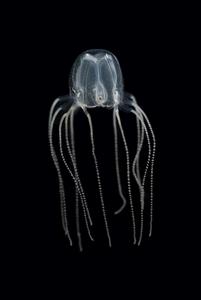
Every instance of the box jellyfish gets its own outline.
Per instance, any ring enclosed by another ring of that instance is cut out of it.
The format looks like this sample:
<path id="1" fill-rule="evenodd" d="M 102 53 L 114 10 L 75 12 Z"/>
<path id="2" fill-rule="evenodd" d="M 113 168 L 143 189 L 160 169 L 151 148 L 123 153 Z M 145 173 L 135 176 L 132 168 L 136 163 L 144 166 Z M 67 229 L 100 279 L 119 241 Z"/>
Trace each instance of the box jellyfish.
<path id="1" fill-rule="evenodd" d="M 100 49 L 93 49 L 80 54 L 73 65 L 70 77 L 69 95 L 57 98 L 52 104 L 49 115 L 49 123 L 48 127 L 50 151 L 58 176 L 62 226 L 71 246 L 73 245 L 73 240 L 70 228 L 74 225 L 69 224 L 69 214 L 74 213 L 68 210 L 70 200 L 66 201 L 66 188 L 64 184 L 64 176 L 62 168 L 66 171 L 72 180 L 68 184 L 74 185 L 75 193 L 74 202 L 75 212 L 75 228 L 77 243 L 81 252 L 83 249 L 83 237 L 80 222 L 80 217 L 81 213 L 84 221 L 86 231 L 90 240 L 94 241 L 93 231 L 94 221 L 87 196 L 87 191 L 84 185 L 77 156 L 74 125 L 75 125 L 75 114 L 79 109 L 85 118 L 88 125 L 88 131 L 90 143 L 91 162 L 94 166 L 93 170 L 97 186 L 97 192 L 95 196 L 99 198 L 99 209 L 102 217 L 103 231 L 106 235 L 110 248 L 112 245 L 112 239 L 110 227 L 110 221 L 108 217 L 104 195 L 103 179 L 101 174 L 95 139 L 94 125 L 90 114 L 91 108 L 100 108 L 112 110 L 111 124 L 113 132 L 113 139 L 114 161 L 113 159 L 116 181 L 116 188 L 121 201 L 118 208 L 114 212 L 114 216 L 121 214 L 123 210 L 127 209 L 129 211 L 131 228 L 131 238 L 132 244 L 140 245 L 141 243 L 144 231 L 144 205 L 148 206 L 149 216 L 149 227 L 147 235 L 151 236 L 152 232 L 153 214 L 153 175 L 156 143 L 154 133 L 148 117 L 139 105 L 133 95 L 124 92 L 122 73 L 118 60 L 111 52 Z M 127 141 L 124 127 L 122 121 L 121 115 L 123 112 L 127 115 L 132 115 L 135 120 L 134 129 L 136 126 L 136 145 L 135 152 L 131 153 Z M 119 148 L 120 138 L 125 154 L 125 159 L 126 189 L 122 182 L 122 178 L 119 154 Z M 133 195 L 133 181 L 135 181 L 139 196 L 137 200 L 139 204 L 136 207 Z M 146 155 L 140 156 L 145 143 L 146 143 Z M 140 163 L 143 157 L 143 164 Z M 105 167 L 109 168 L 108 163 Z M 138 213 L 138 219 L 135 217 Z"/>

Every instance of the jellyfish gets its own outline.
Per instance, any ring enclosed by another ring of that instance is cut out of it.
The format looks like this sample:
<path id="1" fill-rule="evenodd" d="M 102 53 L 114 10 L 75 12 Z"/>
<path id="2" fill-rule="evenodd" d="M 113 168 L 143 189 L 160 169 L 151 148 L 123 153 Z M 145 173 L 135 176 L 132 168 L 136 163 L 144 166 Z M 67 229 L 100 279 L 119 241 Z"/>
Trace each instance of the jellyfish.
<path id="1" fill-rule="evenodd" d="M 149 226 L 148 232 L 149 238 L 152 234 L 153 212 L 153 181 L 156 141 L 154 133 L 150 122 L 146 114 L 138 104 L 134 96 L 124 91 L 122 72 L 117 58 L 109 51 L 101 49 L 92 49 L 81 53 L 75 61 L 70 74 L 69 87 L 69 95 L 60 97 L 55 100 L 50 108 L 48 128 L 49 143 L 51 155 L 58 175 L 60 202 L 62 226 L 71 246 L 73 245 L 73 241 L 70 230 L 68 217 L 70 213 L 67 200 L 63 176 L 61 169 L 61 163 L 71 179 L 75 189 L 75 217 L 77 241 L 80 251 L 83 251 L 82 235 L 82 231 L 80 227 L 80 214 L 83 213 L 83 218 L 90 241 L 95 241 L 92 231 L 94 222 L 87 199 L 87 193 L 83 185 L 79 170 L 79 165 L 77 162 L 77 157 L 74 133 L 74 125 L 75 113 L 80 109 L 86 118 L 89 130 L 89 135 L 91 147 L 91 157 L 94 167 L 94 174 L 97 184 L 97 191 L 100 203 L 101 212 L 104 226 L 102 230 L 106 232 L 109 247 L 112 247 L 112 241 L 108 217 L 105 207 L 102 179 L 96 149 L 92 119 L 89 111 L 92 107 L 95 109 L 99 107 L 112 110 L 113 137 L 115 173 L 118 194 L 121 200 L 121 205 L 114 213 L 115 216 L 119 214 L 125 209 L 129 210 L 132 231 L 131 238 L 133 245 L 141 245 L 144 229 L 144 213 L 145 199 L 149 206 Z M 136 121 L 136 148 L 135 153 L 130 153 L 121 119 L 121 112 L 132 115 Z M 119 154 L 119 134 L 123 143 L 123 147 L 125 151 L 127 191 L 123 188 Z M 137 223 L 136 219 L 136 208 L 132 193 L 132 180 L 135 180 L 139 196 L 139 204 L 138 209 L 139 219 Z M 147 151 L 145 161 L 142 169 L 140 156 L 145 143 Z M 149 197 L 145 197 L 145 189 L 149 189 Z"/>

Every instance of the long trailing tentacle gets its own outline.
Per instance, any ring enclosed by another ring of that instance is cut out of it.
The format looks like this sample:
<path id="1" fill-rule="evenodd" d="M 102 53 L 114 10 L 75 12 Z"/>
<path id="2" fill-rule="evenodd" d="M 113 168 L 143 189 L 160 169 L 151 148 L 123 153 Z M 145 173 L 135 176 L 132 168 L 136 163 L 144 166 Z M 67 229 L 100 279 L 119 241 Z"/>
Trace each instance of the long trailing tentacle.
<path id="1" fill-rule="evenodd" d="M 91 240 L 93 240 L 89 227 L 86 211 L 83 198 L 83 195 L 80 188 L 79 183 L 77 179 L 77 173 L 75 170 L 75 176 L 74 176 L 67 163 L 63 152 L 62 144 L 62 128 L 63 122 L 67 115 L 67 117 L 68 117 L 71 110 L 70 111 L 63 115 L 60 121 L 59 126 L 59 145 L 61 157 L 65 166 L 73 179 L 74 182 L 77 190 L 81 199 L 82 206 L 83 208 L 86 225 L 89 236 Z M 73 157 L 71 156 L 73 161 L 73 164 L 75 167 Z"/>
<path id="2" fill-rule="evenodd" d="M 121 182 L 119 166 L 119 162 L 118 147 L 118 136 L 117 131 L 116 116 L 116 112 L 114 108 L 113 113 L 113 124 L 114 136 L 115 154 L 115 163 L 116 169 L 117 181 L 119 194 L 121 198 L 123 201 L 123 203 L 120 208 L 116 211 L 115 212 L 116 215 L 120 213 L 124 208 L 126 205 L 126 201 L 127 203 L 125 196 L 123 194 Z"/>
<path id="3" fill-rule="evenodd" d="M 76 167 L 76 155 L 75 151 L 74 134 L 74 117 L 74 110 L 72 110 L 72 111 L 70 114 L 70 134 L 71 144 L 72 156 L 73 160 L 72 161 L 74 166 L 74 170 L 76 175 L 77 182 L 79 177 L 78 175 L 78 172 L 76 172 L 77 168 Z M 75 186 L 75 194 L 76 206 L 75 210 L 76 220 L 76 228 L 77 232 L 78 244 L 80 252 L 84 251 L 83 250 L 81 233 L 80 228 L 79 208 L 79 194 L 77 189 Z M 68 140 L 68 117 L 66 117 L 65 122 L 65 135 L 67 142 Z M 69 150 L 69 154 L 71 155 L 71 153 Z M 70 146 L 69 149 L 70 151 Z"/>
<path id="4" fill-rule="evenodd" d="M 139 149 L 141 144 L 143 143 L 144 137 L 144 132 L 143 125 L 142 127 L 138 118 L 136 118 L 137 132 L 137 150 L 136 155 L 133 161 L 132 169 L 134 170 L 136 167 L 136 174 L 140 183 L 141 183 L 140 164 L 139 166 L 140 158 L 140 150 L 138 153 L 138 149 Z"/>
<path id="5" fill-rule="evenodd" d="M 148 118 L 145 113 L 138 105 L 134 97 L 135 96 L 131 96 L 132 101 L 131 106 L 135 109 L 131 109 L 131 112 L 135 114 L 142 124 L 143 127 L 145 131 L 148 144 L 149 154 L 148 152 L 148 157 L 143 178 L 142 185 L 143 187 L 145 184 L 145 182 L 149 165 L 151 164 L 150 170 L 151 168 L 150 185 L 150 224 L 149 235 L 150 237 L 152 232 L 153 214 L 153 173 L 155 156 L 156 142 L 155 136 L 152 127 Z M 151 133 L 152 139 L 152 147 L 151 144 L 150 137 L 148 132 L 147 125 Z"/>
<path id="6" fill-rule="evenodd" d="M 74 138 L 74 129 L 73 125 L 74 119 L 74 109 L 72 109 L 72 110 L 70 113 L 70 124 L 71 140 L 71 144 L 72 150 L 71 152 L 68 136 L 68 117 L 66 117 L 65 126 L 66 136 L 65 134 L 66 139 L 66 143 L 69 155 L 73 164 L 74 169 L 78 183 L 80 187 L 81 192 L 84 205 L 85 205 L 87 216 L 89 220 L 90 225 L 92 226 L 93 224 L 88 207 L 87 201 L 84 190 L 82 186 L 82 185 L 79 174 L 76 161 L 75 145 Z"/>
<path id="7" fill-rule="evenodd" d="M 145 181 L 147 176 L 147 172 L 150 164 L 151 158 L 151 144 L 149 135 L 146 124 L 145 124 L 143 116 L 140 111 L 132 109 L 131 112 L 135 114 L 137 120 L 138 120 L 142 123 L 142 127 L 143 133 L 145 130 L 148 146 L 148 156 L 146 164 L 145 169 L 143 176 L 142 184 L 143 186 L 145 185 Z M 142 138 L 137 152 L 133 162 L 133 171 L 135 166 L 137 157 L 141 151 L 143 144 L 143 140 Z M 135 107 L 133 108 L 135 109 Z"/>
<path id="8" fill-rule="evenodd" d="M 133 243 L 136 244 L 136 229 L 135 218 L 133 202 L 131 190 L 130 175 L 130 164 L 129 153 L 127 144 L 123 129 L 121 122 L 121 120 L 119 115 L 119 111 L 117 108 L 116 113 L 116 117 L 118 121 L 119 126 L 123 140 L 124 145 L 126 154 L 127 170 L 127 174 L 128 190 L 130 205 L 131 209 L 131 213 L 133 226 Z"/>
<path id="9" fill-rule="evenodd" d="M 148 132 L 147 131 L 146 127 L 144 128 L 142 123 L 142 131 L 141 140 L 140 140 L 138 145 L 137 150 L 133 163 L 132 172 L 137 184 L 139 188 L 140 196 L 141 209 L 140 214 L 140 234 L 138 242 L 138 247 L 141 243 L 143 233 L 144 217 L 144 182 L 142 182 L 141 184 L 141 180 L 136 173 L 135 170 L 136 161 L 139 160 L 139 156 L 143 145 L 144 137 L 144 130 L 145 130 L 148 140 L 149 140 Z M 136 119 L 140 121 L 141 122 L 143 122 L 143 120 L 133 109 L 130 111 L 136 115 Z M 146 167 L 149 165 L 149 158 L 150 160 L 149 154 Z M 146 168 L 144 169 L 146 170 Z M 143 180 L 144 181 L 144 177 Z"/>
<path id="10" fill-rule="evenodd" d="M 146 121 L 149 129 L 151 133 L 152 139 L 152 152 L 151 163 L 150 186 L 150 226 L 149 235 L 150 237 L 152 233 L 153 217 L 153 174 L 155 158 L 156 144 L 155 134 L 154 133 L 152 127 L 148 118 L 144 111 L 136 104 L 138 103 L 134 103 L 134 105 L 137 111 L 141 113 Z"/>
<path id="11" fill-rule="evenodd" d="M 96 172 L 97 179 L 99 192 L 101 203 L 103 215 L 106 231 L 108 239 L 109 245 L 110 248 L 112 246 L 111 241 L 111 239 L 108 224 L 106 215 L 104 202 L 102 188 L 101 180 L 100 175 L 97 158 L 96 156 L 95 149 L 94 137 L 93 132 L 93 128 L 92 121 L 90 115 L 87 110 L 88 109 L 83 108 L 83 110 L 85 114 L 87 117 L 89 125 L 90 130 L 90 134 L 92 150 L 92 155 L 93 155 Z"/>
<path id="12" fill-rule="evenodd" d="M 55 120 L 58 115 L 61 111 L 63 109 L 59 108 L 58 108 L 54 115 L 53 114 L 54 109 L 57 104 L 59 101 L 59 99 L 56 99 L 52 105 L 50 111 L 49 115 L 48 130 L 49 142 L 51 155 L 56 169 L 57 171 L 59 183 L 59 187 L 60 201 L 61 211 L 62 225 L 65 233 L 68 237 L 71 247 L 72 245 L 72 241 L 69 230 L 68 225 L 66 209 L 65 194 L 63 180 L 60 168 L 58 159 L 56 154 L 55 149 L 53 145 L 53 129 Z"/>
<path id="13" fill-rule="evenodd" d="M 140 170 L 140 155 L 142 148 L 144 140 L 144 130 L 143 126 L 140 121 L 138 117 L 136 115 L 137 131 L 137 151 L 135 157 L 133 161 L 132 168 L 132 172 L 135 179 L 137 183 L 139 189 L 140 195 L 141 210 L 140 217 L 140 233 L 138 243 L 138 247 L 141 243 L 143 233 L 144 219 L 144 200 L 145 194 L 144 189 L 144 185 L 141 181 Z M 135 171 L 136 168 L 136 173 Z"/>
<path id="14" fill-rule="evenodd" d="M 121 109 L 126 111 L 128 112 L 132 112 L 134 113 L 136 117 L 137 127 L 137 151 L 133 161 L 132 166 L 133 172 L 137 171 L 136 172 L 136 175 L 143 186 L 145 183 L 146 178 L 151 158 L 151 144 L 146 124 L 145 125 L 144 119 L 142 113 L 138 110 L 136 108 L 136 104 L 138 107 L 136 100 L 133 95 L 127 93 L 127 97 L 125 101 L 126 103 L 126 107 L 121 107 Z M 141 180 L 141 176 L 139 175 L 138 168 L 137 164 L 139 164 L 140 156 L 141 149 L 143 145 L 144 134 L 144 130 L 145 131 L 149 149 L 148 156 L 144 173 L 143 178 L 143 180 Z M 139 126 L 140 127 L 142 128 L 140 130 Z"/>

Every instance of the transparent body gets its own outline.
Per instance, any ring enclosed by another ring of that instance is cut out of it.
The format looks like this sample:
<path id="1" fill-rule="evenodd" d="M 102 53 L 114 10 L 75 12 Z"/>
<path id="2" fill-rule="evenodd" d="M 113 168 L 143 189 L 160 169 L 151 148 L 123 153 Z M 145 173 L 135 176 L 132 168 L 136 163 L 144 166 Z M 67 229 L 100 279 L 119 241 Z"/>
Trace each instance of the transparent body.
<path id="1" fill-rule="evenodd" d="M 86 51 L 80 55 L 78 57 L 73 65 L 69 82 L 70 95 L 58 98 L 54 101 L 50 109 L 48 130 L 51 155 L 58 174 L 62 225 L 71 245 L 73 245 L 73 242 L 69 227 L 68 216 L 68 206 L 63 175 L 61 168 L 63 166 L 70 177 L 75 187 L 75 203 L 76 213 L 75 215 L 77 239 L 80 251 L 83 251 L 82 231 L 80 227 L 80 215 L 82 213 L 88 235 L 91 241 L 95 240 L 92 233 L 93 225 L 93 217 L 91 214 L 86 192 L 77 161 L 77 155 L 75 139 L 74 126 L 75 112 L 80 108 L 86 117 L 88 123 L 91 148 L 91 157 L 94 168 L 94 173 L 97 183 L 97 190 L 99 198 L 103 221 L 108 241 L 109 247 L 113 245 L 110 230 L 110 221 L 105 207 L 104 190 L 102 182 L 102 175 L 100 171 L 95 142 L 93 122 L 89 112 L 90 108 L 94 108 L 101 107 L 113 110 L 112 115 L 114 156 L 114 160 L 116 175 L 116 180 L 118 193 L 121 200 L 121 206 L 113 213 L 117 215 L 127 208 L 130 212 L 130 218 L 132 226 L 132 234 L 131 239 L 133 244 L 141 245 L 144 229 L 144 212 L 145 200 L 149 207 L 149 237 L 152 233 L 153 213 L 153 174 L 156 144 L 155 136 L 150 121 L 133 96 L 124 92 L 122 73 L 118 60 L 111 52 L 100 49 Z M 131 155 L 122 123 L 120 111 L 128 113 L 135 118 L 137 137 L 135 153 Z M 119 146 L 119 134 L 123 143 L 126 161 L 125 165 L 127 188 L 123 187 L 122 182 L 122 172 L 120 167 Z M 139 205 L 136 209 L 133 193 L 133 179 L 138 189 L 140 209 L 138 213 L 140 217 L 140 223 L 136 219 L 136 215 Z M 146 142 L 147 156 L 141 167 L 141 163 L 140 156 Z M 148 193 L 149 197 L 145 197 L 146 188 L 148 188 Z M 60 125 L 56 126 L 58 121 Z"/>
<path id="2" fill-rule="evenodd" d="M 111 53 L 105 50 L 90 50 L 81 54 L 76 60 L 73 66 L 71 74 L 70 83 L 70 92 L 71 96 L 75 96 L 76 100 L 80 106 L 89 107 L 96 107 L 98 106 L 111 108 L 119 104 L 123 96 L 123 81 L 120 67 L 118 61 L 115 56 Z"/>

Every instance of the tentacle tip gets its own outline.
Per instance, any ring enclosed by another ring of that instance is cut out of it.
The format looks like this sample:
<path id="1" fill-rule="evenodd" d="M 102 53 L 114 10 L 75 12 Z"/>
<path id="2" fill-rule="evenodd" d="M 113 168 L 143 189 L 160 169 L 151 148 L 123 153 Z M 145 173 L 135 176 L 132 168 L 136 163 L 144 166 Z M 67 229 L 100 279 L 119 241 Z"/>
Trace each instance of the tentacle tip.
<path id="1" fill-rule="evenodd" d="M 126 204 L 127 203 L 123 204 L 121 208 L 114 212 L 114 215 L 116 215 L 123 211 L 124 207 L 125 209 Z"/>
<path id="2" fill-rule="evenodd" d="M 71 238 L 68 232 L 65 232 L 65 236 L 67 236 L 69 241 L 70 246 L 73 246 L 73 243 Z"/>
<path id="3" fill-rule="evenodd" d="M 90 232 L 89 235 L 90 240 L 94 242 L 95 241 Z"/>

